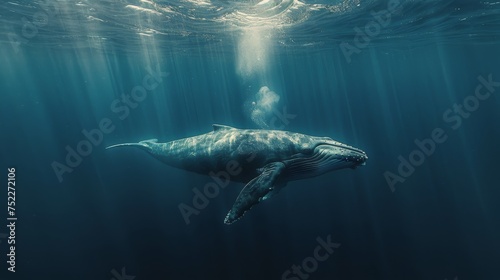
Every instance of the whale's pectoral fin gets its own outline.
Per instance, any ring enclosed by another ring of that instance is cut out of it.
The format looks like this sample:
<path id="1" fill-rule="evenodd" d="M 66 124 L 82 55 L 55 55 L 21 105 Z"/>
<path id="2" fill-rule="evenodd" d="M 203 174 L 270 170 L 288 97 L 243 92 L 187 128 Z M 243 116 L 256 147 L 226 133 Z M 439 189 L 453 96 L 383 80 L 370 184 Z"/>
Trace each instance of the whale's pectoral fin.
<path id="1" fill-rule="evenodd" d="M 266 200 L 273 197 L 278 194 L 283 187 L 285 187 L 287 182 L 285 181 L 286 182 L 282 182 L 276 185 L 274 185 L 273 189 L 263 197 L 262 197 L 261 201 Z"/>
<path id="2" fill-rule="evenodd" d="M 280 174 L 285 169 L 285 164 L 281 162 L 273 162 L 262 168 L 262 173 L 257 177 L 251 180 L 242 190 L 236 200 L 232 208 L 228 213 L 224 221 L 225 224 L 231 224 L 243 216 L 245 212 L 246 212 L 261 201 L 270 197 L 284 184 L 280 184 L 275 188 L 276 182 Z"/>

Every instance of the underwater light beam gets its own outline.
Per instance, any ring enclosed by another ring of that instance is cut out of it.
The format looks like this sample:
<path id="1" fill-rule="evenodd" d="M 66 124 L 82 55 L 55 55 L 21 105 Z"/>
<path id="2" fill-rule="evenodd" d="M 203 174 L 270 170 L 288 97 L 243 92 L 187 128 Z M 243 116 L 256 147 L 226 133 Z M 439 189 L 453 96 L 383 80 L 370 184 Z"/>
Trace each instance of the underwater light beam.
<path id="1" fill-rule="evenodd" d="M 250 27 L 245 27 L 238 43 L 237 52 L 237 71 L 239 75 L 245 78 L 249 78 L 257 73 L 261 73 L 265 72 L 268 63 L 269 51 L 272 35 L 272 31 L 270 27 L 256 26 L 252 26 Z"/>

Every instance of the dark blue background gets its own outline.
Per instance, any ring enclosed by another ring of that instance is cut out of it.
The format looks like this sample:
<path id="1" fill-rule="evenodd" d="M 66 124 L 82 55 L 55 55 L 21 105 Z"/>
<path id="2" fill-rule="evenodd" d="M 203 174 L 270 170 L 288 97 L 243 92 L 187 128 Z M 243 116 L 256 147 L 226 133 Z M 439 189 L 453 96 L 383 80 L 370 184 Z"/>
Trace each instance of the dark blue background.
<path id="1" fill-rule="evenodd" d="M 494 279 L 498 274 L 500 219 L 498 158 L 500 134 L 499 89 L 455 131 L 441 118 L 444 112 L 474 92 L 480 75 L 500 80 L 498 45 L 429 45 L 409 50 L 365 49 L 348 64 L 339 49 L 293 54 L 278 51 L 269 62 L 269 71 L 264 79 L 244 79 L 236 74 L 233 54 L 224 53 L 209 55 L 132 54 L 26 48 L 19 55 L 4 47 L 0 56 L 1 167 L 6 182 L 8 166 L 17 169 L 17 274 L 5 272 L 6 242 L 2 239 L 0 260 L 2 279 L 112 279 L 111 270 L 126 267 L 127 274 L 143 279 L 280 279 L 283 272 L 313 254 L 317 237 L 326 238 L 329 234 L 340 246 L 309 279 L 462 279 Z M 165 166 L 141 151 L 132 149 L 104 150 L 107 145 L 156 138 L 163 142 L 208 132 L 213 122 L 243 128 L 255 128 L 244 105 L 264 84 L 282 97 L 277 107 L 297 116 L 285 126 L 285 130 L 330 137 L 365 150 L 369 156 L 368 164 L 355 170 L 343 170 L 312 179 L 290 183 L 279 195 L 257 206 L 240 221 L 230 226 L 222 224 L 224 217 L 241 189 L 241 184 L 231 184 L 186 226 L 178 208 L 179 203 L 191 203 L 194 187 L 201 188 L 212 179 Z M 383 176 L 384 171 L 397 172 L 398 156 L 407 157 L 416 147 L 413 140 L 427 138 L 437 126 L 446 130 L 448 138 L 407 180 L 391 192 Z M 97 128 L 100 119 L 109 117 L 116 127 L 72 173 L 65 174 L 63 183 L 59 182 L 51 166 L 52 161 L 64 162 L 67 144 L 74 148 L 83 137 L 81 130 Z M 110 109 L 110 102 L 143 82 L 147 65 L 171 73 L 123 122 Z M 7 201 L 5 188 L 0 195 L 1 201 Z M 0 211 L 2 221 L 7 211 Z"/>

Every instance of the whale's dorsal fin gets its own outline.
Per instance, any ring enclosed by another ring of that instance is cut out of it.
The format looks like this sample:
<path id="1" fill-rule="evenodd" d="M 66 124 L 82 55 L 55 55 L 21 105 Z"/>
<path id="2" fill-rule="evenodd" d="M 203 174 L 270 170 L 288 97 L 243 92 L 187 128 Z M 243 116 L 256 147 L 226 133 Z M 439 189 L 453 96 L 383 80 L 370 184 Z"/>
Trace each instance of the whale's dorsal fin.
<path id="1" fill-rule="evenodd" d="M 271 197 L 283 187 L 285 183 L 282 182 L 277 184 L 277 180 L 282 171 L 285 169 L 285 164 L 281 162 L 272 162 L 262 168 L 262 173 L 247 184 L 240 193 L 231 209 L 227 215 L 224 222 L 226 224 L 230 224 L 241 218 L 246 212 L 261 201 Z"/>
<path id="2" fill-rule="evenodd" d="M 233 127 L 227 126 L 225 125 L 213 124 L 213 131 L 226 130 L 236 129 Z"/>

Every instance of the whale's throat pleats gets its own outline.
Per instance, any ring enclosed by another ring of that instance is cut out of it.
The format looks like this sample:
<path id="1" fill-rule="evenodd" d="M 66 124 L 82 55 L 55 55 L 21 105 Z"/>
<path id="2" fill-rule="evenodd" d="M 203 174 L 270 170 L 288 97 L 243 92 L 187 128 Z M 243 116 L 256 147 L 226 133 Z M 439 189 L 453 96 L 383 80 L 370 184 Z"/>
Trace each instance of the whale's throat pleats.
<path id="1" fill-rule="evenodd" d="M 335 169 L 335 167 L 340 165 L 343 161 L 341 158 L 331 156 L 325 153 L 318 152 L 310 156 L 297 157 L 293 159 L 283 161 L 286 166 L 286 170 L 283 175 L 285 176 L 287 180 L 293 180 L 311 177 L 315 176 L 320 175 L 331 170 Z"/>

